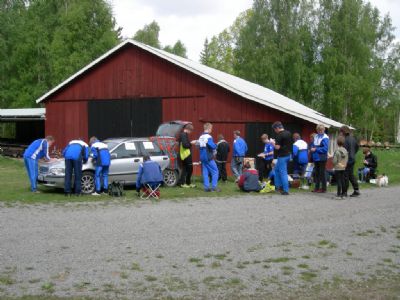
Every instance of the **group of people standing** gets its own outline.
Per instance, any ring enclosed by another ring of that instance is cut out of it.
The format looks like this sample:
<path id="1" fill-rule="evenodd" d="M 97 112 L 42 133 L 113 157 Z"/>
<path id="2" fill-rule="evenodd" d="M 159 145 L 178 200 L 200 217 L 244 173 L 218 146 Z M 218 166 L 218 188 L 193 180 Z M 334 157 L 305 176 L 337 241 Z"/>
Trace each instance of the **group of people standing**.
<path id="1" fill-rule="evenodd" d="M 81 195 L 82 191 L 81 181 L 82 177 L 82 165 L 87 162 L 89 155 L 89 151 L 95 166 L 95 191 L 92 195 L 98 196 L 108 191 L 108 180 L 109 168 L 111 161 L 110 153 L 106 144 L 99 141 L 96 137 L 92 137 L 89 142 L 90 146 L 82 140 L 78 139 L 70 141 L 62 153 L 65 159 L 64 182 L 64 192 L 67 197 L 74 193 L 77 196 Z M 45 138 L 36 140 L 24 151 L 24 160 L 31 185 L 31 191 L 37 194 L 38 168 L 38 160 L 43 158 L 47 161 L 53 160 L 49 155 L 49 148 L 54 144 L 55 140 L 51 135 Z M 72 190 L 72 177 L 74 180 Z"/>
<path id="2" fill-rule="evenodd" d="M 233 147 L 231 165 L 232 173 L 242 189 L 248 191 L 244 186 L 247 180 L 255 183 L 247 185 L 254 186 L 254 191 L 259 191 L 262 187 L 261 183 L 272 178 L 276 189 L 283 195 L 289 195 L 288 165 L 291 160 L 293 161 L 293 173 L 303 177 L 310 162 L 313 164 L 313 176 L 314 186 L 313 193 L 327 193 L 327 186 L 326 165 L 328 160 L 329 144 L 329 137 L 326 133 L 326 127 L 321 124 L 316 127 L 316 132 L 311 135 L 309 143 L 305 142 L 298 133 L 291 134 L 280 121 L 273 123 L 272 128 L 276 135 L 276 139 L 270 139 L 266 133 L 260 136 L 265 148 L 258 156 L 256 171 L 251 165 L 244 162 L 248 147 L 245 140 L 241 137 L 240 131 L 233 131 Z M 196 187 L 191 183 L 193 168 L 191 149 L 195 144 L 199 147 L 204 189 L 208 192 L 219 191 L 218 181 L 226 182 L 227 178 L 226 166 L 230 149 L 229 143 L 224 139 L 223 135 L 218 135 L 218 140 L 216 144 L 211 136 L 213 125 L 207 122 L 204 126 L 204 131 L 198 140 L 190 141 L 189 134 L 193 132 L 193 124 L 186 125 L 179 139 L 180 143 L 180 153 L 183 169 L 179 185 L 184 188 Z M 358 183 L 354 175 L 354 167 L 358 150 L 358 143 L 352 135 L 349 127 L 343 126 L 340 130 L 340 134 L 337 140 L 337 149 L 333 156 L 334 170 L 338 188 L 337 197 L 346 197 L 350 182 L 355 191 L 349 196 L 354 197 L 360 195 Z M 255 184 L 257 177 L 259 184 Z"/>

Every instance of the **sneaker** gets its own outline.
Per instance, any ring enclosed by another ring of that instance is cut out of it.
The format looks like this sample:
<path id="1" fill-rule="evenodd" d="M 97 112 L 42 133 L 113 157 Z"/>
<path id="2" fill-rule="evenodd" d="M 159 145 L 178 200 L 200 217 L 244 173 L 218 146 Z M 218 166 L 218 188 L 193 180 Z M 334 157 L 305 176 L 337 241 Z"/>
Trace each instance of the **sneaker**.
<path id="1" fill-rule="evenodd" d="M 90 195 L 94 196 L 101 196 L 101 194 L 96 192 L 95 192 Z"/>
<path id="2" fill-rule="evenodd" d="M 312 192 L 315 193 L 319 193 L 320 189 L 313 189 Z"/>
<path id="3" fill-rule="evenodd" d="M 109 194 L 108 191 L 104 191 L 100 194 L 103 195 L 108 195 Z"/>
<path id="4" fill-rule="evenodd" d="M 204 190 L 206 191 L 204 192 L 211 192 L 211 189 L 209 188 Z"/>
<path id="5" fill-rule="evenodd" d="M 213 190 L 212 188 L 212 192 L 218 192 L 218 193 L 222 191 L 218 188 L 214 188 Z"/>
<path id="6" fill-rule="evenodd" d="M 284 196 L 288 196 L 290 194 L 287 192 L 282 191 L 280 194 Z"/>
<path id="7" fill-rule="evenodd" d="M 34 191 L 33 192 L 33 193 L 38 194 L 42 193 L 41 192 L 37 190 L 36 190 Z"/>
<path id="8" fill-rule="evenodd" d="M 186 184 L 183 184 L 179 186 L 182 188 L 191 188 L 191 186 Z"/>
<path id="9" fill-rule="evenodd" d="M 195 188 L 198 187 L 194 184 L 190 184 L 189 187 L 191 188 Z"/>
<path id="10" fill-rule="evenodd" d="M 343 200 L 343 196 L 337 195 L 335 196 L 335 200 Z"/>
<path id="11" fill-rule="evenodd" d="M 360 192 L 357 190 L 353 192 L 350 196 L 351 197 L 356 197 L 360 196 Z"/>

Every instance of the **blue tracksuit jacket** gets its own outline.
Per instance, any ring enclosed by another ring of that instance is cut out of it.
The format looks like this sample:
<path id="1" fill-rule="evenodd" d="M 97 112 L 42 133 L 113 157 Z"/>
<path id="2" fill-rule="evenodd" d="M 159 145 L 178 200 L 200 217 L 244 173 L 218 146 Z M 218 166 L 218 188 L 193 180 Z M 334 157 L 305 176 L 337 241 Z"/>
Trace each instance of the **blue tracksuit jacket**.
<path id="1" fill-rule="evenodd" d="M 211 135 L 207 133 L 203 133 L 200 137 L 198 141 L 199 141 L 200 151 L 200 158 L 201 162 L 206 162 L 210 161 L 214 159 L 214 151 L 216 151 L 217 145 L 215 144 Z"/>
<path id="2" fill-rule="evenodd" d="M 106 144 L 96 140 L 91 146 L 91 153 L 95 161 L 96 166 L 100 166 L 104 167 L 109 166 L 111 162 L 111 158 L 110 153 Z"/>
<path id="3" fill-rule="evenodd" d="M 293 152 L 292 150 L 293 159 L 295 162 L 301 165 L 307 164 L 308 162 L 308 146 L 306 142 L 300 139 L 293 144 Z"/>
<path id="4" fill-rule="evenodd" d="M 239 137 L 233 141 L 233 157 L 244 157 L 246 154 L 248 150 L 247 144 L 246 143 L 244 139 L 240 137 Z"/>
<path id="5" fill-rule="evenodd" d="M 38 139 L 33 142 L 30 145 L 25 151 L 23 157 L 26 158 L 34 159 L 34 160 L 38 159 L 45 158 L 48 160 L 50 160 L 48 143 L 46 139 Z"/>
<path id="6" fill-rule="evenodd" d="M 270 143 L 266 143 L 264 147 L 264 151 L 263 153 L 265 154 L 269 153 L 274 152 L 274 146 Z M 266 155 L 264 159 L 267 160 L 273 160 L 274 158 L 274 154 L 270 155 Z"/>
<path id="7" fill-rule="evenodd" d="M 68 145 L 63 151 L 63 155 L 65 159 L 74 160 L 76 161 L 81 160 L 85 163 L 88 159 L 89 153 L 89 146 L 84 142 L 80 140 L 72 140 Z"/>
<path id="8" fill-rule="evenodd" d="M 140 165 L 137 177 L 136 183 L 136 187 L 137 191 L 143 184 L 152 183 L 159 183 L 163 182 L 163 178 L 161 169 L 160 165 L 156 162 L 149 160 L 147 161 L 146 161 Z"/>
<path id="9" fill-rule="evenodd" d="M 313 145 L 316 149 L 316 151 L 312 153 L 312 157 L 314 162 L 323 161 L 327 161 L 328 157 L 329 143 L 329 137 L 325 134 L 316 134 L 314 138 Z"/>

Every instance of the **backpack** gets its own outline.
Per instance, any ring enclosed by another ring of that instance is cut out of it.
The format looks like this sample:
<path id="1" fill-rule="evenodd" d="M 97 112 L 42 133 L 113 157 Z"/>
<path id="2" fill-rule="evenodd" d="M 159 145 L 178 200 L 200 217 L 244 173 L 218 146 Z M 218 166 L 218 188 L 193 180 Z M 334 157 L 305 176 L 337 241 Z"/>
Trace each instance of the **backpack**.
<path id="1" fill-rule="evenodd" d="M 124 187 L 122 183 L 113 181 L 110 186 L 109 189 L 109 195 L 112 197 L 122 197 L 124 193 Z"/>

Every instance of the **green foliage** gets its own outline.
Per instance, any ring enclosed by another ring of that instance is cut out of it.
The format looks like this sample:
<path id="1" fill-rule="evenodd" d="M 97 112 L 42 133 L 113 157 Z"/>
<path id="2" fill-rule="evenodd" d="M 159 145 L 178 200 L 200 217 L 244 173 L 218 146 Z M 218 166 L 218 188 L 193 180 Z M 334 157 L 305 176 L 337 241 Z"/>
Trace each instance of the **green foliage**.
<path id="1" fill-rule="evenodd" d="M 185 45 L 179 40 L 172 46 L 168 45 L 163 48 L 159 40 L 160 26 L 155 20 L 151 23 L 146 25 L 141 29 L 136 32 L 133 38 L 135 40 L 158 49 L 162 49 L 167 52 L 186 58 L 187 56 L 187 50 Z"/>
<path id="2" fill-rule="evenodd" d="M 267 87 L 318 110 L 332 118 L 357 127 L 360 137 L 382 141 L 393 141 L 399 130 L 400 104 L 400 45 L 394 42 L 393 28 L 389 16 L 381 16 L 378 10 L 364 0 L 254 0 L 252 9 L 240 15 L 233 25 L 210 40 L 206 40 L 200 59 L 203 64 L 219 69 Z"/>
<path id="3" fill-rule="evenodd" d="M 39 0 L 10 0 L 1 2 L 0 7 L 0 107 L 31 107 L 35 105 L 34 100 L 84 66 L 118 43 L 119 35 L 119 29 L 115 29 L 115 23 L 110 6 L 105 0 L 49 0 L 45 1 Z"/>

